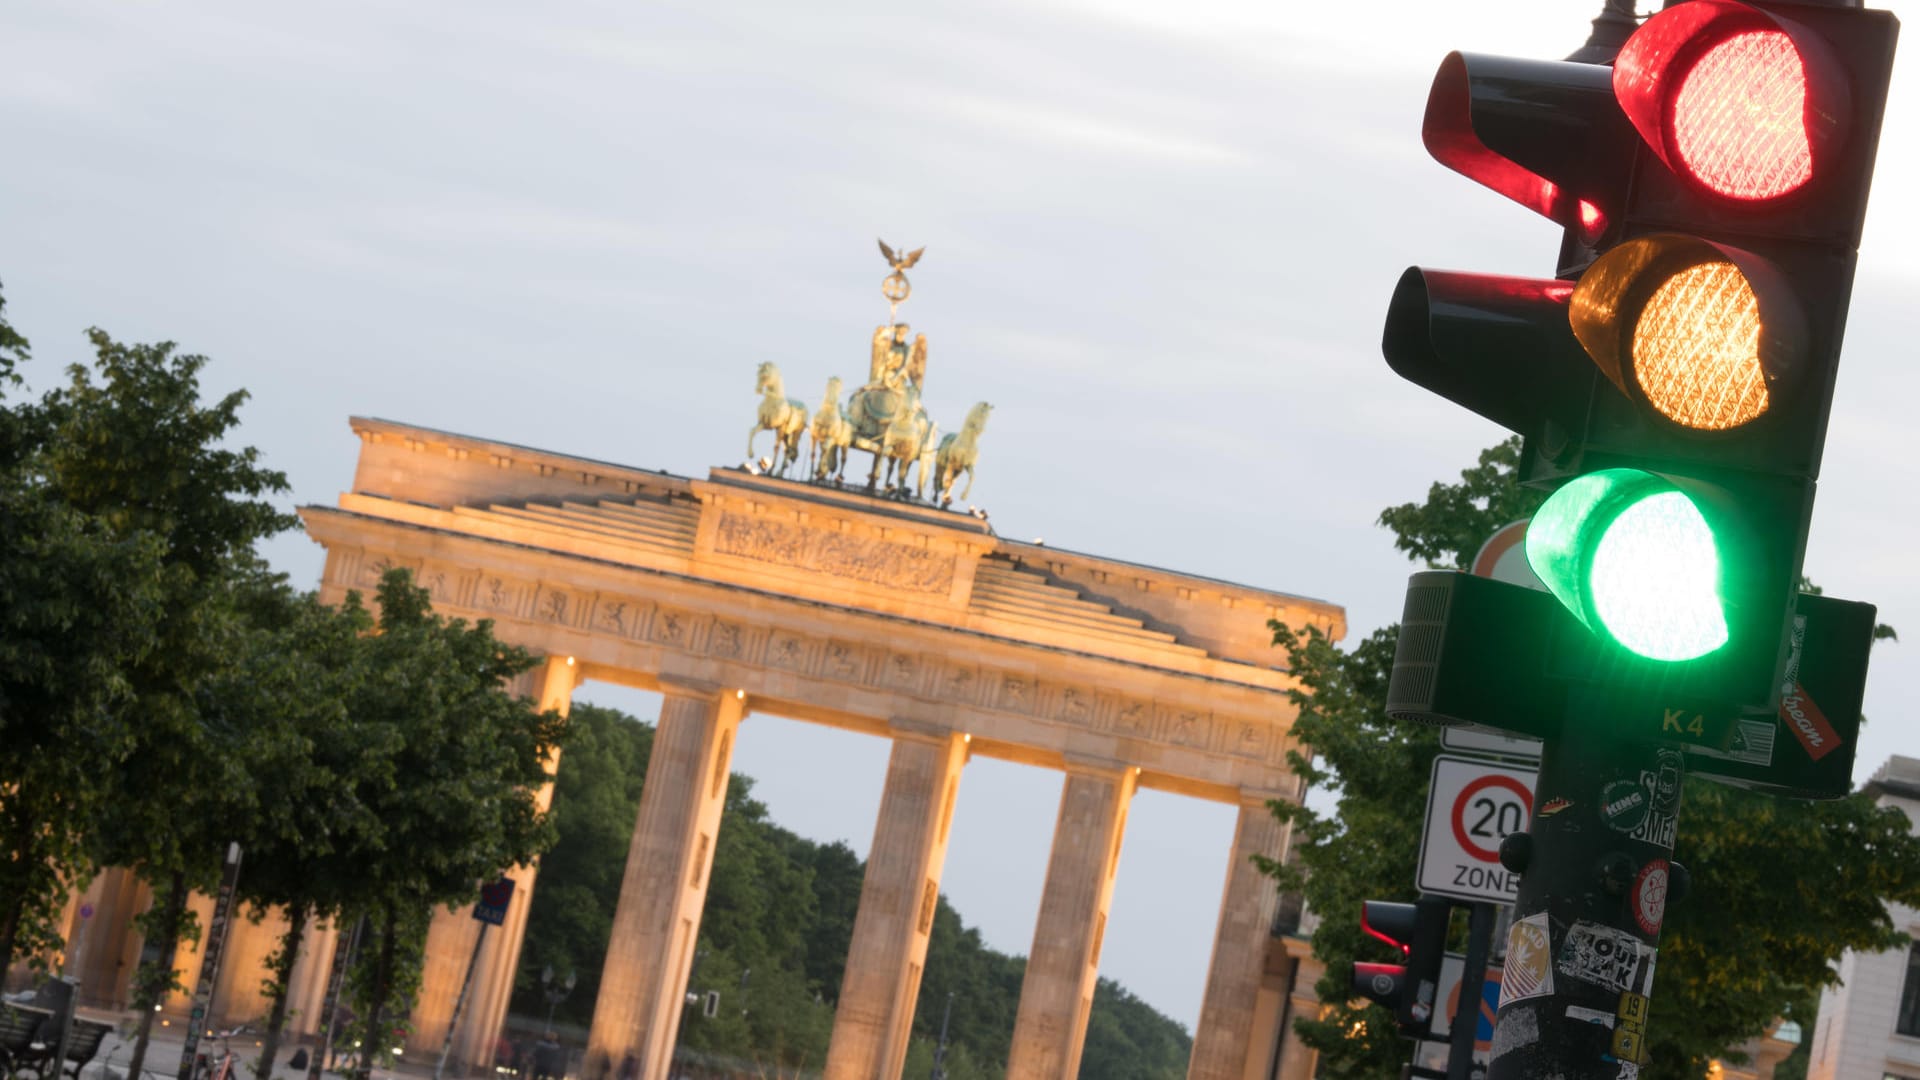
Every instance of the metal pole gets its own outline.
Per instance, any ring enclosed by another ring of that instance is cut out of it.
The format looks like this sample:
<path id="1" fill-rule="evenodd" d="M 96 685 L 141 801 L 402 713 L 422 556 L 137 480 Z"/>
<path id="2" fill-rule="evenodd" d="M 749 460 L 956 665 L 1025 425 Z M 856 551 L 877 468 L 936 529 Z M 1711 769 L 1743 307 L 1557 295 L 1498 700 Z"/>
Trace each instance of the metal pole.
<path id="1" fill-rule="evenodd" d="M 949 991 L 945 1005 L 938 1044 L 934 1058 L 931 1080 L 946 1080 L 947 1074 L 944 1065 L 948 1044 L 948 1029 L 955 992 Z"/>
<path id="2" fill-rule="evenodd" d="M 489 930 L 492 924 L 483 920 L 480 924 L 479 931 L 453 1011 L 439 1057 L 433 1072 L 433 1080 L 442 1080 L 462 1015 L 469 999 L 479 958 Z"/>
<path id="3" fill-rule="evenodd" d="M 670 1080 L 674 1069 L 673 1063 L 684 1037 L 691 1009 L 689 995 L 694 994 L 693 985 L 700 965 L 706 954 L 706 949 L 696 950 L 690 967 L 687 982 L 687 990 L 682 994 L 681 1011 L 674 1041 L 668 1059 L 668 1071 Z"/>
<path id="4" fill-rule="evenodd" d="M 206 937 L 201 970 L 193 995 L 177 1080 L 189 1080 L 193 1071 L 198 1045 L 210 1016 L 211 1002 L 234 900 L 241 859 L 241 848 L 236 842 L 228 846 L 223 874 Z"/>
<path id="5" fill-rule="evenodd" d="M 1559 736 L 1545 741 L 1534 806 L 1553 810 L 1533 816 L 1530 833 L 1511 835 L 1502 847 L 1502 861 L 1523 875 L 1509 932 L 1502 995 L 1494 1035 L 1489 1080 L 1529 1080 L 1547 1075 L 1569 1080 L 1608 1080 L 1635 1073 L 1648 1061 L 1644 1043 L 1651 986 L 1669 882 L 1683 876 L 1670 865 L 1681 791 L 1681 753 L 1678 749 L 1619 739 L 1619 708 L 1576 693 Z"/>
<path id="6" fill-rule="evenodd" d="M 1483 902 L 1470 905 L 1469 940 L 1457 993 L 1457 1004 L 1452 1021 L 1450 1035 L 1450 1050 L 1447 1069 L 1448 1080 L 1470 1080 L 1486 971 L 1497 913 L 1495 905 Z"/>
<path id="7" fill-rule="evenodd" d="M 345 975 L 362 936 L 367 919 L 362 915 L 343 939 L 339 934 L 336 917 L 336 947 L 322 1006 L 324 1014 L 318 1026 L 319 1040 L 307 1069 L 306 1080 L 320 1080 L 334 1041 L 339 998 Z"/>

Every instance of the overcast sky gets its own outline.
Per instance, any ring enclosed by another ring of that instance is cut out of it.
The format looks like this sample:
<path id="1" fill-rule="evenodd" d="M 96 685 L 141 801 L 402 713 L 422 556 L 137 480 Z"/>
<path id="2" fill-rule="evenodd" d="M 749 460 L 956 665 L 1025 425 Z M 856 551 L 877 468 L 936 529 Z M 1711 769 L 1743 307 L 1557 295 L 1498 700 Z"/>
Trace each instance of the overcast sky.
<path id="1" fill-rule="evenodd" d="M 35 383 L 84 356 L 86 326 L 209 354 L 208 390 L 250 389 L 243 436 L 290 476 L 297 502 L 329 503 L 350 483 L 357 447 L 346 417 L 372 415 L 693 476 L 742 461 L 757 363 L 772 359 L 811 408 L 828 376 L 862 377 L 871 328 L 886 317 L 875 237 L 926 250 L 902 316 L 931 338 L 927 405 L 948 431 L 976 399 L 994 402 L 973 495 L 1001 533 L 1343 603 L 1355 638 L 1396 618 L 1409 571 L 1374 517 L 1457 472 L 1503 432 L 1394 377 L 1378 355 L 1380 317 L 1405 265 L 1550 275 L 1558 230 L 1429 160 L 1418 141 L 1427 85 L 1448 48 L 1552 59 L 1580 45 L 1599 1 L 1342 4 L 1056 0 L 956 5 L 763 2 L 172 4 L 14 1 L 0 8 L 0 275 L 12 320 L 36 345 Z M 1806 567 L 1832 594 L 1879 603 L 1884 620 L 1920 636 L 1914 443 L 1913 246 L 1920 161 L 1912 56 L 1897 67 Z M 1189 1026 L 1196 1016 L 1232 828 L 1231 809 L 1145 792 L 1131 819 L 1102 969 Z M 981 760 L 965 776 L 944 889 L 998 949 L 1027 951 L 1060 784 L 1057 774 Z M 737 762 L 784 825 L 866 851 L 888 749 L 883 741 L 761 716 L 741 739 Z M 1876 654 L 1858 773 L 1919 746 L 1904 705 L 1920 691 L 1914 642 Z M 317 582 L 320 549 L 296 535 L 270 549 L 296 581 Z M 580 697 L 652 714 L 646 695 L 589 685 Z"/>

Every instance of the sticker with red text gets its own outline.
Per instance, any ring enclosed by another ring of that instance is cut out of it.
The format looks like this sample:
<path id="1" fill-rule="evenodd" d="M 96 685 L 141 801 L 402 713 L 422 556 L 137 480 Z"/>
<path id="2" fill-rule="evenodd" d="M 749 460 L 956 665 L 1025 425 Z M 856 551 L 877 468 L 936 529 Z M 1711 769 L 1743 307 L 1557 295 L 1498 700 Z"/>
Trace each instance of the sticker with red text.
<path id="1" fill-rule="evenodd" d="M 1804 747 L 1812 760 L 1817 761 L 1839 747 L 1841 739 L 1817 705 L 1797 681 L 1782 695 L 1779 713 L 1782 723 L 1791 731 Z"/>

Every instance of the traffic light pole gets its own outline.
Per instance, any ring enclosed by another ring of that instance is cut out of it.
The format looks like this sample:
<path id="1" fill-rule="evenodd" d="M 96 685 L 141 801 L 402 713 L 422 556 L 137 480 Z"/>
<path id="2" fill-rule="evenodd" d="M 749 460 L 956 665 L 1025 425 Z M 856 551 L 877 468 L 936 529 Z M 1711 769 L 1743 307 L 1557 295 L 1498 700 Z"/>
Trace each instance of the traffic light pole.
<path id="1" fill-rule="evenodd" d="M 1510 836 L 1500 852 L 1504 863 L 1523 874 L 1508 939 L 1501 1003 L 1496 1019 L 1488 1080 L 1531 1080 L 1544 1076 L 1590 1080 L 1632 1077 L 1647 1060 L 1645 1035 L 1659 936 L 1670 885 L 1684 882 L 1684 873 L 1670 864 L 1681 795 L 1681 753 L 1674 748 L 1622 740 L 1598 702 L 1572 702 L 1559 737 L 1545 740 L 1530 833 Z"/>
<path id="2" fill-rule="evenodd" d="M 1483 902 L 1470 905 L 1469 938 L 1450 1031 L 1450 1048 L 1447 1071 L 1448 1080 L 1470 1080 L 1486 972 L 1497 913 L 1495 905 Z"/>

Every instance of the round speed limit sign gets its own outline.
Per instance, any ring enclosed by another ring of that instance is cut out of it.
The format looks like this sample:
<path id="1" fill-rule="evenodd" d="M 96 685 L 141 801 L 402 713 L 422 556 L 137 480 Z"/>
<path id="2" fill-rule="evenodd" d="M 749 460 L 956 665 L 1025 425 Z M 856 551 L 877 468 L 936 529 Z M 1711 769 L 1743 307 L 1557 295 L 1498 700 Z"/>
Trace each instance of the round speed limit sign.
<path id="1" fill-rule="evenodd" d="M 1499 843 L 1508 835 L 1527 831 L 1533 813 L 1534 771 L 1475 759 L 1442 755 L 1434 760 L 1417 882 L 1421 892 L 1496 903 L 1511 903 L 1517 893 L 1518 876 L 1501 867 L 1498 860 Z"/>

